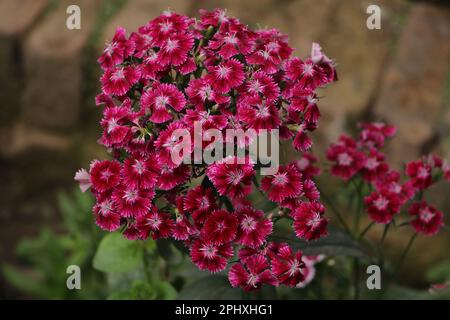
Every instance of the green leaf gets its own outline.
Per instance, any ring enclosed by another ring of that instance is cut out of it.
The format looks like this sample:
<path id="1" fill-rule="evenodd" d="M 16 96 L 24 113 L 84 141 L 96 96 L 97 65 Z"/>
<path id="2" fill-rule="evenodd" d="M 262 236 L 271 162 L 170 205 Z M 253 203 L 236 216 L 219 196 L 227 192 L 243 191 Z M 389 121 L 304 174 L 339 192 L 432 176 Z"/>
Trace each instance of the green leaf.
<path id="1" fill-rule="evenodd" d="M 7 265 L 3 265 L 1 269 L 3 275 L 10 285 L 17 289 L 26 293 L 32 295 L 39 297 L 48 299 L 53 298 L 55 294 L 50 290 L 52 289 L 47 287 L 43 284 L 38 282 L 31 277 L 21 272 L 16 270 L 11 266 Z"/>
<path id="2" fill-rule="evenodd" d="M 449 260 L 445 260 L 429 269 L 426 274 L 426 278 L 428 281 L 437 283 L 441 282 L 450 281 L 450 262 Z"/>
<path id="3" fill-rule="evenodd" d="M 226 276 L 220 275 L 215 275 L 202 278 L 196 281 L 182 289 L 179 294 L 178 297 L 179 300 L 203 300 L 226 299 L 238 299 L 242 298 L 241 290 L 232 288 Z"/>
<path id="4" fill-rule="evenodd" d="M 301 250 L 306 255 L 313 255 L 324 254 L 328 256 L 348 256 L 362 258 L 368 257 L 368 250 L 363 244 L 353 238 L 345 232 L 337 231 L 330 231 L 328 235 L 317 240 L 308 242 L 298 238 L 293 235 L 281 236 L 276 235 L 272 236 L 273 240 L 278 241 L 283 241 L 288 243 L 295 249 Z"/>
<path id="5" fill-rule="evenodd" d="M 143 248 L 140 242 L 136 241 L 130 241 L 125 239 L 121 233 L 112 233 L 105 236 L 101 241 L 93 260 L 93 265 L 95 269 L 105 272 L 121 273 L 130 271 L 141 266 L 143 255 Z"/>

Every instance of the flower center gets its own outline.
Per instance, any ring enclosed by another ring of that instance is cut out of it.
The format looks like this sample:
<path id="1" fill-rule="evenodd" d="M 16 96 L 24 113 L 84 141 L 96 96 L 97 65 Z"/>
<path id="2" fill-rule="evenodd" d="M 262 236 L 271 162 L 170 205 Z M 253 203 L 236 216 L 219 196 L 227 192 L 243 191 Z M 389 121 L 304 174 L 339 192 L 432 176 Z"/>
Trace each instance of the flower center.
<path id="1" fill-rule="evenodd" d="M 259 283 L 259 279 L 258 275 L 253 275 L 255 274 L 250 273 L 249 278 L 247 282 L 248 285 L 253 287 L 256 288 L 257 286 L 258 281 Z"/>
<path id="2" fill-rule="evenodd" d="M 121 69 L 117 69 L 113 74 L 112 73 L 111 80 L 115 81 L 124 79 L 125 77 L 123 68 L 119 68 Z"/>
<path id="3" fill-rule="evenodd" d="M 166 50 L 170 52 L 176 49 L 176 47 L 177 49 L 179 44 L 178 40 L 174 40 L 168 39 L 167 43 L 166 44 Z"/>
<path id="4" fill-rule="evenodd" d="M 140 175 L 142 175 L 144 172 L 144 166 L 142 162 L 138 160 L 135 160 L 135 162 L 133 166 L 134 170 Z"/>
<path id="5" fill-rule="evenodd" d="M 157 97 L 156 96 L 155 103 L 156 107 L 160 109 L 165 107 L 169 102 L 169 97 L 162 95 Z"/>
<path id="6" fill-rule="evenodd" d="M 216 256 L 217 252 L 217 250 L 215 246 L 213 245 L 204 245 L 200 250 L 204 255 L 206 257 L 210 259 L 214 258 Z"/>
<path id="7" fill-rule="evenodd" d="M 420 220 L 421 220 L 426 223 L 428 223 L 433 219 L 434 215 L 435 214 L 428 209 L 429 208 L 425 208 L 420 211 Z"/>
<path id="8" fill-rule="evenodd" d="M 135 202 L 137 199 L 138 198 L 138 194 L 137 190 L 128 190 L 124 192 L 123 199 L 127 202 Z"/>
<path id="9" fill-rule="evenodd" d="M 273 182 L 276 186 L 277 185 L 281 186 L 287 184 L 288 180 L 287 175 L 286 173 L 278 173 L 274 175 Z"/>
<path id="10" fill-rule="evenodd" d="M 244 175 L 242 171 L 241 170 L 237 170 L 235 171 L 231 171 L 228 175 L 228 182 L 233 185 L 239 185 Z"/>
<path id="11" fill-rule="evenodd" d="M 252 217 L 246 216 L 241 223 L 242 228 L 246 231 L 252 231 L 256 229 L 256 222 L 254 218 Z"/>
<path id="12" fill-rule="evenodd" d="M 383 196 L 379 196 L 374 202 L 374 206 L 379 210 L 385 210 L 387 207 L 390 201 Z"/>
<path id="13" fill-rule="evenodd" d="M 344 166 L 348 166 L 352 163 L 353 159 L 348 153 L 345 152 L 338 155 L 338 161 L 339 165 Z"/>
<path id="14" fill-rule="evenodd" d="M 315 212 L 313 217 L 307 221 L 306 225 L 309 226 L 314 229 L 317 228 L 321 221 L 321 217 L 319 213 Z"/>
<path id="15" fill-rule="evenodd" d="M 373 158 L 368 158 L 366 162 L 365 167 L 370 170 L 373 170 L 377 168 L 379 164 L 379 163 L 376 158 L 371 157 Z"/>
<path id="16" fill-rule="evenodd" d="M 222 66 L 219 66 L 217 71 L 218 73 L 219 78 L 223 79 L 227 77 L 229 74 L 231 70 L 229 67 L 221 65 Z"/>
<path id="17" fill-rule="evenodd" d="M 423 179 L 427 179 L 429 177 L 429 173 L 427 169 L 428 168 L 422 167 L 421 166 L 418 170 L 418 178 Z"/>

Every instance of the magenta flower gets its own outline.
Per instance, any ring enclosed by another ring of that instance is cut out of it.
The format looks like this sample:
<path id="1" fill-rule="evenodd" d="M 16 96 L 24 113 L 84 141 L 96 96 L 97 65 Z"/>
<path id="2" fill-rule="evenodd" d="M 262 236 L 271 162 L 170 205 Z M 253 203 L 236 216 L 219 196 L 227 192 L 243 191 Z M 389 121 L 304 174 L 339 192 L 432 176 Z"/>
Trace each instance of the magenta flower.
<path id="1" fill-rule="evenodd" d="M 206 240 L 200 238 L 192 244 L 190 254 L 193 262 L 199 269 L 203 270 L 207 270 L 214 273 L 224 270 L 227 264 L 227 260 L 233 256 L 233 251 L 231 246 L 229 243 L 221 245 L 214 244 L 210 241 Z"/>
<path id="2" fill-rule="evenodd" d="M 269 199 L 275 202 L 280 202 L 287 198 L 291 198 L 296 197 L 300 195 L 302 191 L 302 176 L 300 172 L 296 169 L 295 165 L 292 164 L 288 166 L 280 166 L 278 171 L 276 174 L 264 177 L 261 182 L 261 189 L 267 193 Z"/>
<path id="3" fill-rule="evenodd" d="M 266 240 L 267 236 L 272 233 L 273 224 L 271 220 L 264 217 L 264 212 L 252 208 L 247 206 L 242 208 L 236 213 L 238 218 L 239 224 L 237 236 L 237 241 L 243 245 L 254 248 L 261 246 Z"/>
<path id="4" fill-rule="evenodd" d="M 219 93 L 228 93 L 232 89 L 238 87 L 243 82 L 245 77 L 242 63 L 235 59 L 231 59 L 221 63 L 217 66 L 211 67 L 210 73 L 210 77 L 209 81 L 213 88 L 215 90 Z"/>
<path id="5" fill-rule="evenodd" d="M 408 211 L 410 215 L 414 218 L 411 222 L 411 224 L 416 231 L 416 232 L 430 236 L 437 234 L 442 226 L 444 226 L 443 213 L 432 206 L 423 201 L 419 202 L 416 202 L 411 205 Z"/>
<path id="6" fill-rule="evenodd" d="M 277 280 L 272 273 L 269 268 L 269 264 L 266 259 L 266 258 L 261 255 L 257 254 L 246 259 L 245 264 L 237 263 L 232 266 L 228 274 L 228 278 L 230 282 L 233 287 L 241 287 L 245 291 L 250 291 L 259 289 L 263 284 L 266 284 L 274 286 L 278 286 Z"/>
<path id="7" fill-rule="evenodd" d="M 291 248 L 287 245 L 283 245 L 278 251 L 278 253 L 273 257 L 271 261 L 273 274 L 276 276 L 280 284 L 284 284 L 291 287 L 296 287 L 303 282 L 304 278 L 303 269 L 305 268 L 305 264 L 302 260 L 302 254 L 299 250 L 293 253 Z"/>
<path id="8" fill-rule="evenodd" d="M 141 102 L 141 108 L 145 113 L 150 112 L 150 120 L 155 123 L 163 123 L 173 119 L 171 112 L 171 110 L 176 111 L 180 111 L 186 106 L 186 100 L 184 95 L 177 89 L 175 85 L 160 83 L 155 83 L 151 90 L 145 92 L 142 97 Z"/>
<path id="9" fill-rule="evenodd" d="M 380 192 L 375 191 L 365 198 L 364 201 L 367 207 L 367 210 L 370 218 L 377 223 L 386 224 L 391 222 L 394 215 L 400 211 L 400 199 L 398 195 L 389 192 L 385 190 L 381 190 Z"/>
<path id="10" fill-rule="evenodd" d="M 322 216 L 325 210 L 323 205 L 317 202 L 302 202 L 292 213 L 294 220 L 293 226 L 296 234 L 298 238 L 304 239 L 308 241 L 318 239 L 318 238 L 327 234 L 326 228 L 328 224 L 328 220 Z"/>
<path id="11" fill-rule="evenodd" d="M 226 158 L 208 167 L 206 173 L 209 178 L 219 193 L 233 198 L 241 198 L 246 196 L 251 193 L 251 185 L 252 179 L 255 173 L 253 166 L 249 159 L 243 159 L 243 164 L 238 163 L 241 161 L 235 157 L 233 158 Z"/>
<path id="12" fill-rule="evenodd" d="M 214 210 L 211 214 L 206 220 L 202 229 L 202 237 L 215 244 L 220 245 L 230 242 L 235 239 L 237 232 L 238 221 L 236 215 L 225 210 Z"/>

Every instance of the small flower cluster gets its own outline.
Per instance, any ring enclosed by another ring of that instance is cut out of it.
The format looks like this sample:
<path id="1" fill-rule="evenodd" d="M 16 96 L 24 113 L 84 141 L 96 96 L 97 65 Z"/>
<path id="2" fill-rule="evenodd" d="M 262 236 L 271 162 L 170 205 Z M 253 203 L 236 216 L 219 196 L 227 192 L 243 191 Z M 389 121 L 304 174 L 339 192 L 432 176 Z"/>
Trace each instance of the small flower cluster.
<path id="1" fill-rule="evenodd" d="M 450 181 L 450 166 L 436 155 L 429 155 L 417 160 L 407 163 L 404 174 L 407 178 L 405 182 L 401 182 L 401 173 L 390 168 L 381 149 L 384 145 L 386 139 L 392 137 L 397 130 L 392 126 L 381 123 L 364 123 L 359 126 L 361 130 L 357 140 L 345 135 L 340 136 L 337 142 L 330 145 L 327 151 L 327 159 L 332 163 L 331 174 L 339 177 L 346 181 L 360 176 L 362 180 L 370 185 L 373 191 L 363 199 L 370 219 L 377 223 L 388 224 L 401 212 L 403 207 L 408 206 L 408 212 L 411 217 L 410 223 L 417 233 L 428 235 L 435 235 L 443 225 L 443 213 L 422 199 L 424 191 L 443 178 Z"/>
<path id="2" fill-rule="evenodd" d="M 214 128 L 224 132 L 228 129 L 279 130 L 280 140 L 291 140 L 295 150 L 305 152 L 313 145 L 308 133 L 316 129 L 320 115 L 316 90 L 337 79 L 333 62 L 323 54 L 319 44 L 313 44 L 311 54 L 306 60 L 291 56 L 293 49 L 288 45 L 287 37 L 275 29 L 253 31 L 235 19 L 226 16 L 222 9 L 210 12 L 202 11 L 199 20 L 168 11 L 150 21 L 128 37 L 124 29 L 119 28 L 98 61 L 104 71 L 101 77 L 102 93 L 96 97 L 96 104 L 104 106 L 101 124 L 103 132 L 99 142 L 110 150 L 114 160 L 94 160 L 88 170 L 81 170 L 75 175 L 82 189 L 90 188 L 96 199 L 93 211 L 97 223 L 103 230 L 114 231 L 120 228 L 127 239 L 170 238 L 181 241 L 188 247 L 192 261 L 202 270 L 217 272 L 224 270 L 231 258 L 237 254 L 241 261 L 231 266 L 229 277 L 231 284 L 249 290 L 257 289 L 261 284 L 297 286 L 305 285 L 306 270 L 312 270 L 313 263 L 302 259 L 302 252 L 293 252 L 288 245 L 268 241 L 273 229 L 272 216 L 254 208 L 247 198 L 256 187 L 292 216 L 295 232 L 301 239 L 314 240 L 325 234 L 327 223 L 313 176 L 319 172 L 310 165 L 316 159 L 306 152 L 301 161 L 281 166 L 276 174 L 264 177 L 259 185 L 256 178 L 260 166 L 249 159 L 226 158 L 213 164 L 176 164 L 170 159 L 178 143 L 173 134 L 177 129 L 193 130 L 194 122 L 200 122 L 203 129 Z M 189 156 L 194 157 L 193 147 Z"/>

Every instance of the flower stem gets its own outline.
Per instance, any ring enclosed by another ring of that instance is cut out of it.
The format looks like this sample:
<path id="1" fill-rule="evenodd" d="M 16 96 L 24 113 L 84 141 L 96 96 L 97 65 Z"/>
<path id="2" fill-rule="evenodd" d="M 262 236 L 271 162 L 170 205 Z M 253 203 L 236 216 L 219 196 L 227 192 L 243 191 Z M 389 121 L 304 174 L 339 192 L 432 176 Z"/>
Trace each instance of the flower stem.
<path id="1" fill-rule="evenodd" d="M 418 235 L 418 233 L 414 233 L 414 234 L 410 239 L 406 247 L 402 253 L 394 274 L 394 278 L 396 278 L 396 277 L 400 271 L 401 268 L 405 259 L 413 244 Z"/>
<path id="2" fill-rule="evenodd" d="M 341 224 L 348 233 L 351 233 L 348 225 L 345 221 L 343 217 L 340 212 L 334 204 L 333 202 L 323 191 L 319 190 L 321 196 L 329 206 L 338 219 Z"/>
<path id="3" fill-rule="evenodd" d="M 360 239 L 364 237 L 366 233 L 370 230 L 373 225 L 375 225 L 375 222 L 373 221 L 369 223 L 364 230 L 360 233 L 359 238 Z"/>

